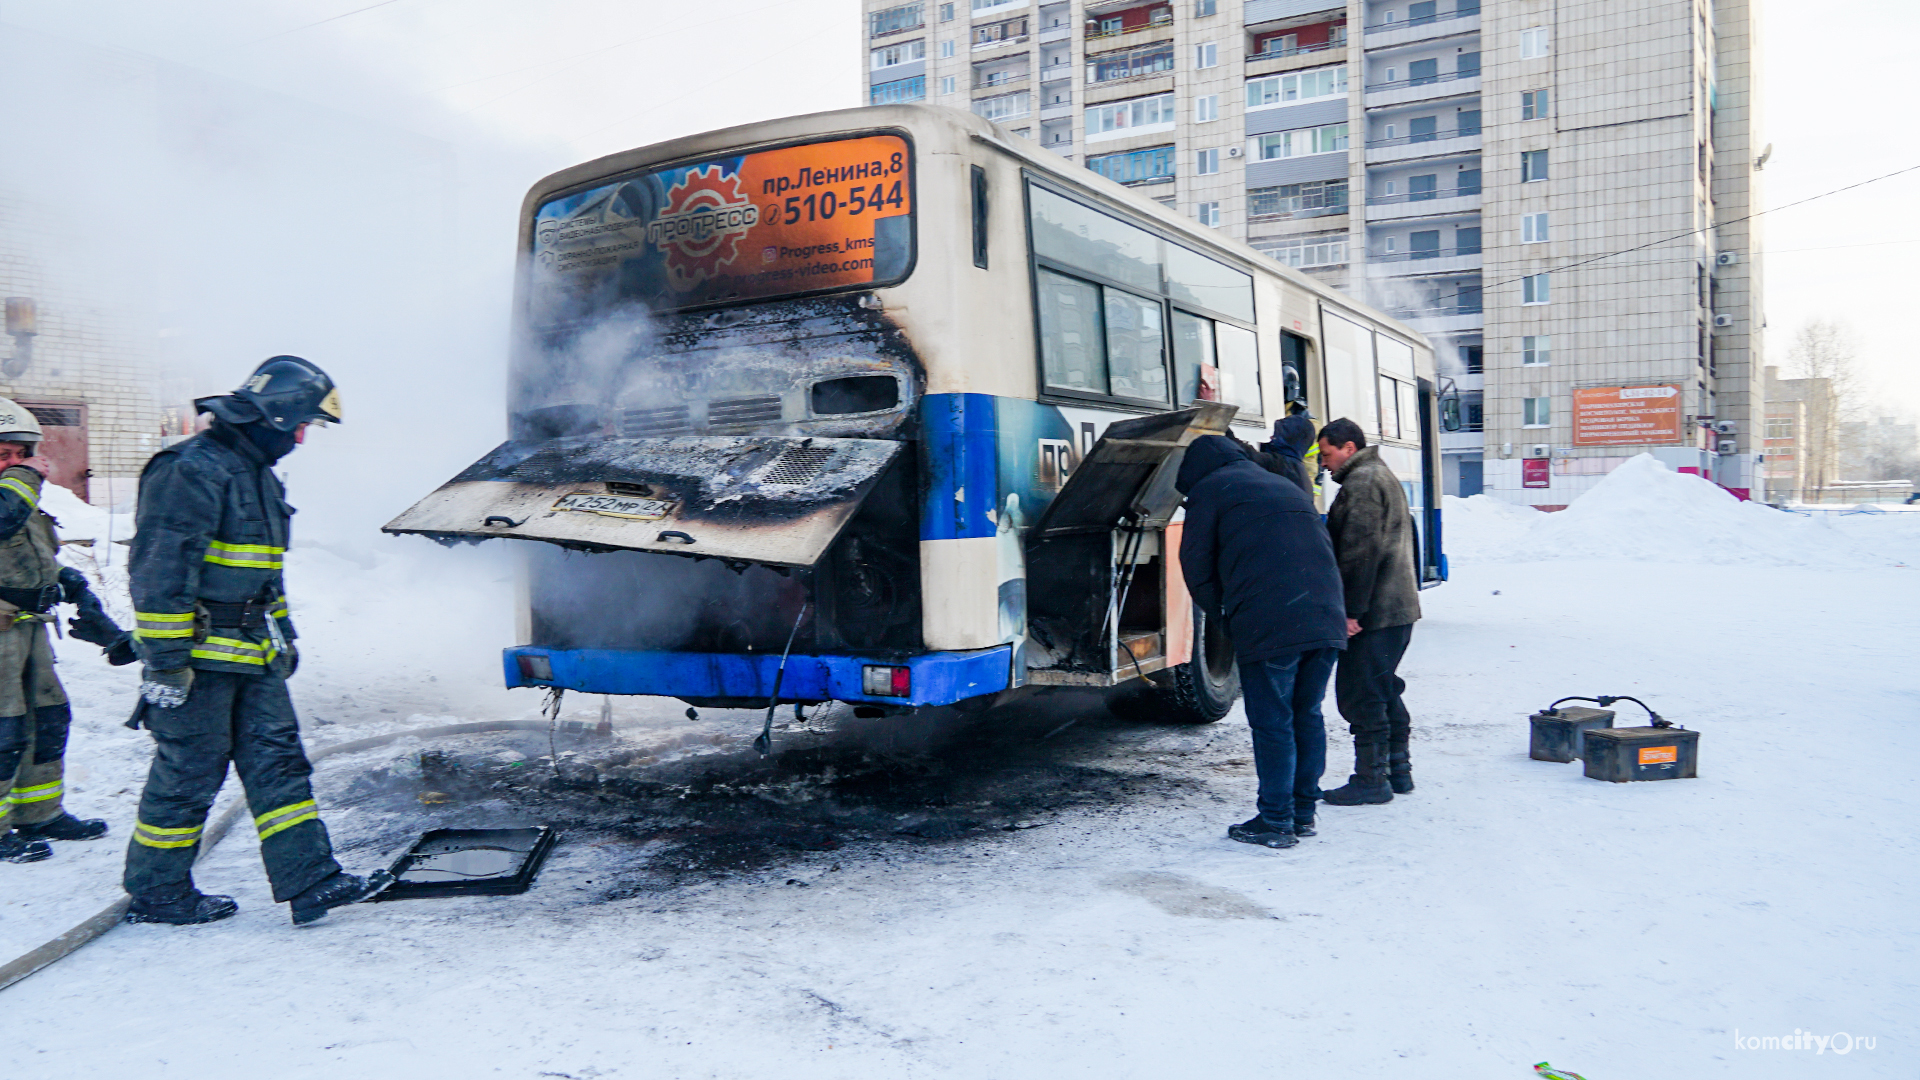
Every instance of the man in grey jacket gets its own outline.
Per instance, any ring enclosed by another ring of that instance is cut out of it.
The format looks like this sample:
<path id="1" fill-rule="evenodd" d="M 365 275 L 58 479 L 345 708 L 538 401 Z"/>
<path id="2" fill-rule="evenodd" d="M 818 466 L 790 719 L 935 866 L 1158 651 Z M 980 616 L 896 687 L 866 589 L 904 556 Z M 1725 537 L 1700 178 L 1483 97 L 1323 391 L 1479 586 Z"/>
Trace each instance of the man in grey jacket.
<path id="1" fill-rule="evenodd" d="M 1323 801 L 1335 805 L 1377 804 L 1413 790 L 1409 751 L 1410 717 L 1402 698 L 1406 684 L 1395 671 L 1410 641 L 1413 623 L 1421 617 L 1416 569 L 1414 524 L 1402 484 L 1353 420 L 1342 418 L 1327 424 L 1318 435 L 1319 456 L 1340 488 L 1326 519 L 1342 578 L 1349 640 L 1335 674 L 1336 703 L 1355 740 L 1355 771 L 1345 786 L 1323 793 Z"/>

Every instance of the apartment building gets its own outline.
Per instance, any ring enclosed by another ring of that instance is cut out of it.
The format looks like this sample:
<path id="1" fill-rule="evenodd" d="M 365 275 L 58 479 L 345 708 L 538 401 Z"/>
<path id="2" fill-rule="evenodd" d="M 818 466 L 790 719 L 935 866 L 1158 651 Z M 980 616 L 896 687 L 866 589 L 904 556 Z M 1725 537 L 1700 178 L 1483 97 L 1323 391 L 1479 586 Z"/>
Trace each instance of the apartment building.
<path id="1" fill-rule="evenodd" d="M 1067 158 L 1235 237 L 1287 265 L 1398 314 L 1430 337 L 1441 360 L 1446 490 L 1558 509 L 1640 451 L 1745 495 L 1754 488 L 1762 441 L 1759 235 L 1752 222 L 1761 154 L 1754 142 L 1754 9 L 1751 0 L 1082 0 L 958 0 L 952 3 L 867 0 L 868 100 L 875 104 L 917 101 L 969 109 Z"/>

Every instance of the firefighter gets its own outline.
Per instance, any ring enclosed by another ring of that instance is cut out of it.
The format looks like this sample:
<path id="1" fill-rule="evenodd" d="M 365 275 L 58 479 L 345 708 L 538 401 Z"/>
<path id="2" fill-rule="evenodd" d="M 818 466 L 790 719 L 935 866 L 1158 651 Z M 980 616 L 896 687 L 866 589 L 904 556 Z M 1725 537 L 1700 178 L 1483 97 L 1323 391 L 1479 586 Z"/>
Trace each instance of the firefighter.
<path id="1" fill-rule="evenodd" d="M 63 808 L 63 766 L 72 713 L 56 671 L 46 628 L 57 603 L 91 601 L 91 610 L 118 636 L 79 571 L 57 564 L 58 543 L 54 520 L 38 507 L 50 464 L 38 451 L 43 436 L 35 416 L 11 400 L 0 398 L 0 859 L 17 863 L 37 862 L 52 856 L 47 840 L 77 841 L 98 839 L 109 831 L 104 820 L 77 818 Z"/>
<path id="2" fill-rule="evenodd" d="M 335 384 L 318 366 L 296 356 L 276 356 L 263 363 L 234 394 L 197 400 L 197 411 L 212 414 L 209 429 L 154 456 L 142 472 L 130 566 L 136 647 L 144 664 L 141 699 L 129 726 L 147 726 L 156 749 L 129 848 L 124 883 L 132 898 L 127 921 L 181 924 L 216 922 L 238 911 L 232 898 L 199 893 L 190 874 L 208 812 L 232 762 L 244 786 L 275 902 L 289 902 L 296 927 L 320 919 L 335 907 L 368 899 L 392 880 L 383 870 L 364 878 L 341 871 L 313 798 L 308 764 L 286 682 L 299 663 L 281 575 L 292 511 L 270 466 L 303 441 L 308 424 L 339 422 L 341 413 Z"/>

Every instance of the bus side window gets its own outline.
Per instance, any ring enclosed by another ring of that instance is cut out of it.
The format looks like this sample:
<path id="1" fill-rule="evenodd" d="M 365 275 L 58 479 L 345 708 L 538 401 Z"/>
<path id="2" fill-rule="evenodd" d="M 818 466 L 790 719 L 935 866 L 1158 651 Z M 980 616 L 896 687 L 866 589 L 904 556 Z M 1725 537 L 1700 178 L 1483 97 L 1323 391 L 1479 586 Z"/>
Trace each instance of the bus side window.
<path id="1" fill-rule="evenodd" d="M 971 171 L 972 234 L 973 248 L 973 265 L 984 270 L 988 267 L 988 186 L 984 167 L 973 164 Z"/>
<path id="2" fill-rule="evenodd" d="M 1043 366 L 1048 387 L 1108 393 L 1108 383 L 1099 287 L 1058 273 L 1040 269 L 1038 276 L 1040 291 L 1040 312 Z"/>

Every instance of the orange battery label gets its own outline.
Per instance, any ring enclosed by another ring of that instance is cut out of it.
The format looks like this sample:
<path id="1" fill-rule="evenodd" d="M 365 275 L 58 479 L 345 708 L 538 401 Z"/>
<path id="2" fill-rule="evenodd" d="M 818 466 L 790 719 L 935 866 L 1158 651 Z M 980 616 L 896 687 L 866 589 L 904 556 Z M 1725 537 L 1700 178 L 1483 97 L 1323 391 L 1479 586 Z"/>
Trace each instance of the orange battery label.
<path id="1" fill-rule="evenodd" d="M 1677 762 L 1677 746 L 1669 746 L 1649 747 L 1641 748 L 1638 752 L 1638 763 L 1642 765 L 1672 763 Z"/>

